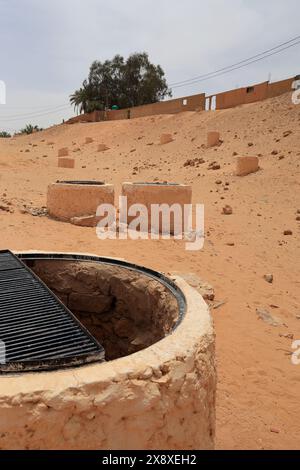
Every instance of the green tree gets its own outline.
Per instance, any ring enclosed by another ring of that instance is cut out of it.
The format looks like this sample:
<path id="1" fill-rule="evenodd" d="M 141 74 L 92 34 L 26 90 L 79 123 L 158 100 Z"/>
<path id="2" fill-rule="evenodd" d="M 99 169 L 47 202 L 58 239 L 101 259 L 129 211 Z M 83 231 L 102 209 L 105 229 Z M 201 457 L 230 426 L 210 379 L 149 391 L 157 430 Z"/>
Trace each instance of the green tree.
<path id="1" fill-rule="evenodd" d="M 1 131 L 0 134 L 0 138 L 9 138 L 11 137 L 11 133 L 10 135 L 9 133 L 5 131 Z"/>
<path id="2" fill-rule="evenodd" d="M 111 60 L 106 60 L 105 62 L 95 61 L 91 64 L 88 79 L 84 81 L 81 88 L 73 93 L 70 97 L 70 102 L 80 113 L 98 110 L 109 109 L 114 105 L 123 108 L 153 103 L 159 101 L 168 96 L 172 96 L 171 91 L 168 87 L 163 70 L 159 65 L 155 66 L 149 60 L 148 53 L 136 53 L 129 56 L 126 62 L 122 56 L 117 55 Z"/>

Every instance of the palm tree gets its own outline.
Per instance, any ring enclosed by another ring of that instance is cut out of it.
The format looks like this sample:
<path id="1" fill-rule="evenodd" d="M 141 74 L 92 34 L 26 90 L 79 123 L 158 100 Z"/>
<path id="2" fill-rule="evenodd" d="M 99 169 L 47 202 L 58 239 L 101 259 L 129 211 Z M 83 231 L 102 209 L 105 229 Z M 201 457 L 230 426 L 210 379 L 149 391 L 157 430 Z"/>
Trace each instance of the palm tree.
<path id="1" fill-rule="evenodd" d="M 74 107 L 75 110 L 79 111 L 80 115 L 82 113 L 87 113 L 91 111 L 93 107 L 93 106 L 92 102 L 95 101 L 93 88 L 92 87 L 85 79 L 80 89 L 75 91 L 71 96 L 70 94 L 70 102 Z"/>
<path id="2" fill-rule="evenodd" d="M 20 134 L 26 134 L 28 135 L 42 130 L 42 128 L 40 128 L 36 125 L 34 126 L 31 124 L 27 124 L 24 128 L 20 130 Z"/>

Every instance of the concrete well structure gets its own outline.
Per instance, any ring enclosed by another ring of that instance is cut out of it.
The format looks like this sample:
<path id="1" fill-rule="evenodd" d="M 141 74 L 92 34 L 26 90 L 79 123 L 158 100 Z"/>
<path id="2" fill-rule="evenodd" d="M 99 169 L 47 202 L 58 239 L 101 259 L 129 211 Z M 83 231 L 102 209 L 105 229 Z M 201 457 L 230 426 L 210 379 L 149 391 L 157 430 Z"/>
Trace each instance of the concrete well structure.
<path id="1" fill-rule="evenodd" d="M 2 449 L 208 449 L 214 448 L 216 372 L 215 368 L 214 331 L 208 308 L 199 293 L 177 276 L 166 277 L 156 272 L 115 259 L 99 258 L 93 255 L 33 253 L 24 253 L 19 255 L 22 259 L 73 312 L 95 337 L 99 336 L 106 350 L 106 362 L 50 371 L 0 375 L 0 445 Z"/>
<path id="2" fill-rule="evenodd" d="M 129 211 L 130 207 L 136 204 L 140 204 L 146 207 L 147 211 L 146 223 L 147 227 L 140 227 L 141 231 L 152 231 L 158 233 L 168 233 L 168 221 L 170 224 L 170 234 L 179 234 L 184 232 L 184 206 L 190 204 L 192 199 L 192 189 L 190 185 L 179 184 L 175 183 L 138 183 L 124 182 L 122 185 L 122 196 L 126 196 L 127 210 L 124 210 L 122 205 L 120 223 L 129 224 L 136 218 Z M 156 213 L 160 205 L 167 205 L 171 211 L 171 216 L 167 208 L 166 219 L 160 217 L 155 217 Z M 177 217 L 172 214 L 172 208 L 175 206 Z"/>
<path id="3" fill-rule="evenodd" d="M 47 193 L 47 207 L 49 215 L 57 219 L 64 221 L 72 221 L 73 218 L 86 218 L 90 222 L 90 218 L 96 216 L 97 207 L 101 204 L 114 204 L 114 186 L 110 184 L 106 184 L 102 182 L 92 181 L 59 181 L 49 185 Z M 96 219 L 93 224 L 96 225 Z M 86 224 L 90 226 L 90 223 Z"/>

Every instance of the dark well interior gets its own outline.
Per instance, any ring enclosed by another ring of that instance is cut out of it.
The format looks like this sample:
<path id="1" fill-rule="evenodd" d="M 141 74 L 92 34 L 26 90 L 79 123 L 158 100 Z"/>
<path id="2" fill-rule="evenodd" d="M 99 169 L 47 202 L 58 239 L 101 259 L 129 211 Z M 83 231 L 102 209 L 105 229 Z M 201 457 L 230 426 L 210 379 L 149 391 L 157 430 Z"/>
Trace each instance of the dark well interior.
<path id="1" fill-rule="evenodd" d="M 62 301 L 97 340 L 101 343 L 105 350 L 105 360 L 111 360 L 131 354 L 147 347 L 163 338 L 170 333 L 178 323 L 180 316 L 180 303 L 172 291 L 163 282 L 139 271 L 105 263 L 97 263 L 88 261 L 41 259 L 27 261 L 23 259 L 28 265 L 53 292 Z"/>
<path id="2" fill-rule="evenodd" d="M 93 185 L 100 186 L 105 184 L 105 182 L 103 181 L 85 180 L 73 180 L 63 181 L 57 180 L 56 182 L 57 184 L 61 184 L 80 185 Z"/>

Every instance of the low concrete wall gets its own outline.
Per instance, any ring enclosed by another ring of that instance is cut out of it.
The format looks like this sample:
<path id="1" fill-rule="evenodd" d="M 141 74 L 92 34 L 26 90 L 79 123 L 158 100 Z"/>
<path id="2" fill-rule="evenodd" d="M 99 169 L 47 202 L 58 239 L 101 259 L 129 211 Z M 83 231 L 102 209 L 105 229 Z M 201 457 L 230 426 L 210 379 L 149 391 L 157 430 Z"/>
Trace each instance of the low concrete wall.
<path id="1" fill-rule="evenodd" d="M 93 113 L 84 114 L 70 119 L 66 123 L 71 124 L 81 122 L 95 122 L 109 120 L 107 121 L 142 117 L 163 114 L 173 114 L 185 111 L 199 111 L 205 109 L 205 93 L 189 96 L 171 100 L 163 101 L 151 104 L 118 110 L 96 111 Z"/>
<path id="2" fill-rule="evenodd" d="M 134 118 L 163 114 L 175 114 L 184 111 L 199 111 L 205 109 L 205 93 L 184 97 L 177 99 L 169 100 L 146 105 L 129 108 L 120 110 L 112 111 L 108 111 L 106 116 L 107 120 L 112 120 Z"/>
<path id="3" fill-rule="evenodd" d="M 183 321 L 172 334 L 146 349 L 114 361 L 61 371 L 23 374 L 0 377 L 0 445 L 2 449 L 160 449 L 210 449 L 214 448 L 216 373 L 215 369 L 214 332 L 208 308 L 200 295 L 177 275 L 174 280 L 185 296 L 187 307 Z"/>
<path id="4" fill-rule="evenodd" d="M 81 114 L 66 121 L 67 124 L 81 123 L 90 122 L 96 122 L 103 121 L 105 118 L 105 112 L 103 111 L 93 111 L 95 112 Z"/>
<path id="5" fill-rule="evenodd" d="M 254 102 L 262 100 L 267 98 L 268 82 L 264 82 L 253 86 L 245 87 L 217 94 L 216 97 L 216 109 L 225 109 L 234 107 L 240 105 Z"/>
<path id="6" fill-rule="evenodd" d="M 163 101 L 151 104 L 118 110 L 98 111 L 91 113 L 82 115 L 69 119 L 66 123 L 71 124 L 78 122 L 96 122 L 106 120 L 117 120 L 142 117 L 163 114 L 173 114 L 185 111 L 197 111 L 206 109 L 206 98 L 209 100 L 208 108 L 210 111 L 212 104 L 212 97 L 216 95 L 216 109 L 225 109 L 230 108 L 244 104 L 260 101 L 269 98 L 281 95 L 291 90 L 292 84 L 295 79 L 295 77 L 273 83 L 265 82 L 246 87 L 231 90 L 207 97 L 204 93 L 189 96 L 171 100 Z"/>
<path id="7" fill-rule="evenodd" d="M 105 203 L 114 204 L 114 186 L 109 184 L 98 185 L 76 184 L 55 183 L 48 186 L 47 197 L 47 207 L 49 215 L 63 221 L 70 221 L 73 217 L 94 216 L 96 215 L 96 211 L 98 206 Z"/>
<path id="8" fill-rule="evenodd" d="M 279 96 L 287 92 L 292 91 L 292 83 L 293 83 L 295 79 L 293 78 L 289 78 L 291 79 L 282 80 L 277 82 L 271 83 L 269 83 L 268 88 L 268 92 L 267 97 L 270 98 L 274 97 Z"/>
<path id="9" fill-rule="evenodd" d="M 220 93 L 216 95 L 216 109 L 225 109 L 234 107 L 240 105 L 260 101 L 265 99 L 274 97 L 279 96 L 292 90 L 292 84 L 295 78 L 291 78 L 273 83 L 265 82 L 247 87 L 240 88 L 235 90 L 231 90 L 226 92 Z"/>

